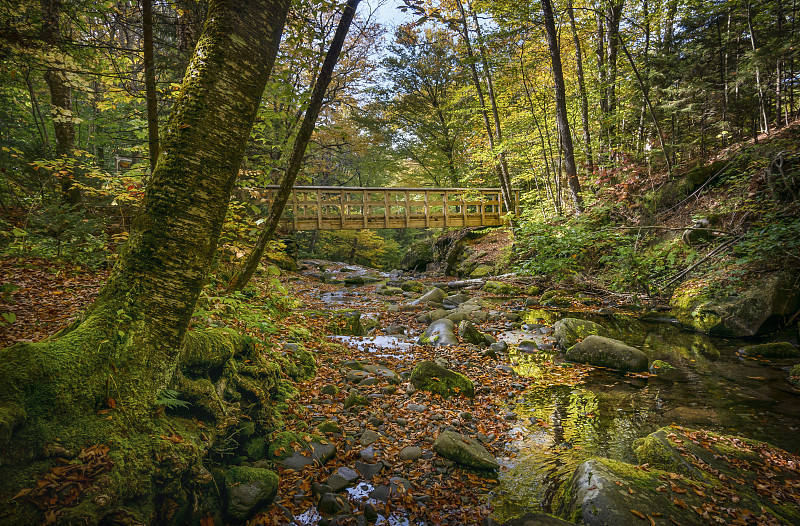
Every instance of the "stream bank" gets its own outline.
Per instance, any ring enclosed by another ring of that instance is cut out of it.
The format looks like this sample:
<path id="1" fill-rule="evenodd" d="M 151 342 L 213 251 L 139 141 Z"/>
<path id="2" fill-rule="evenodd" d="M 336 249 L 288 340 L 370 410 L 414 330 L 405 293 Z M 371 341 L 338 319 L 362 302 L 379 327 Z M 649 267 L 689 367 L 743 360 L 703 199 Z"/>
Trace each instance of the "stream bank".
<path id="1" fill-rule="evenodd" d="M 326 356 L 301 403 L 308 410 L 302 420 L 327 431 L 326 439 L 338 444 L 335 458 L 311 472 L 282 472 L 277 504 L 264 515 L 294 520 L 298 524 L 370 523 L 387 524 L 495 524 L 533 512 L 546 512 L 589 523 L 571 504 L 575 474 L 595 459 L 608 459 L 617 469 L 641 464 L 635 452 L 637 442 L 668 426 L 707 430 L 716 436 L 741 435 L 786 448 L 788 463 L 796 462 L 799 447 L 792 435 L 800 429 L 799 393 L 789 381 L 789 368 L 799 359 L 751 357 L 736 352 L 748 342 L 715 338 L 682 329 L 662 308 L 644 312 L 637 306 L 591 294 L 550 293 L 531 297 L 524 294 L 536 288 L 529 282 L 494 282 L 480 290 L 446 289 L 447 279 L 384 273 L 320 261 L 306 261 L 300 276 L 285 276 L 308 310 L 309 319 L 328 332 L 335 318 L 358 319 L 359 323 L 334 324 L 355 335 L 340 335 L 341 354 Z M 578 318 L 600 324 L 607 335 L 645 353 L 648 364 L 663 364 L 664 370 L 627 373 L 564 361 L 557 321 Z M 426 360 L 464 374 L 475 383 L 475 397 L 457 396 L 445 398 L 415 388 L 411 376 L 417 364 Z M 435 446 L 437 436 L 451 431 L 477 441 L 501 467 L 497 472 L 476 470 L 443 456 Z M 360 474 L 341 488 L 324 484 L 342 472 Z M 667 523 L 669 514 L 653 510 L 655 523 Z M 788 519 L 778 511 L 772 514 L 779 525 Z M 469 320 L 480 338 L 463 328 Z M 781 336 L 796 343 L 796 333 Z M 791 469 L 787 480 L 797 480 Z"/>

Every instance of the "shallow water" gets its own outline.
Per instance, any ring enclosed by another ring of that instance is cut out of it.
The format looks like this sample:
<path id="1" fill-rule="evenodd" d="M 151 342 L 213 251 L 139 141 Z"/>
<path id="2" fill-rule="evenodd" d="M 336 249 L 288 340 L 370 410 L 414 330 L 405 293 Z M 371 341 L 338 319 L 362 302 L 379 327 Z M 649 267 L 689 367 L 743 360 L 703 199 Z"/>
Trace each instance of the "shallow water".
<path id="1" fill-rule="evenodd" d="M 593 370 L 580 386 L 536 384 L 523 393 L 511 407 L 519 416 L 516 445 L 519 455 L 506 463 L 511 469 L 501 474 L 500 483 L 492 499 L 498 519 L 504 519 L 529 511 L 548 510 L 553 494 L 560 483 L 568 479 L 579 463 L 590 457 L 599 456 L 635 463 L 634 441 L 666 425 L 675 424 L 687 427 L 697 427 L 766 441 L 792 452 L 800 452 L 800 395 L 788 382 L 788 368 L 794 361 L 745 359 L 735 353 L 744 342 L 709 338 L 703 335 L 683 331 L 674 325 L 659 323 L 643 323 L 624 315 L 607 316 L 572 315 L 604 324 L 612 336 L 644 351 L 650 360 L 663 359 L 683 372 L 686 382 L 674 383 L 655 378 L 644 379 L 607 370 Z M 552 354 L 537 353 L 515 355 L 517 373 L 534 378 L 542 363 L 552 358 Z M 525 322 L 551 324 L 569 313 L 536 310 L 525 313 Z"/>

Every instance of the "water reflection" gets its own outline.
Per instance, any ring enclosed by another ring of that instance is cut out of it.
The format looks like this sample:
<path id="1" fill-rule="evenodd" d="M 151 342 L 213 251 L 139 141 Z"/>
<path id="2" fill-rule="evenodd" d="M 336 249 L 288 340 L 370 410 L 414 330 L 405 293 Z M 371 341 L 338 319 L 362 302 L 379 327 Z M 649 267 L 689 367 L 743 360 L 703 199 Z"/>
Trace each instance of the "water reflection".
<path id="1" fill-rule="evenodd" d="M 554 353 L 517 354 L 511 356 L 518 364 L 515 368 L 520 375 L 538 380 L 517 400 L 515 408 L 521 423 L 515 446 L 521 451 L 509 470 L 501 475 L 501 483 L 493 500 L 496 518 L 501 520 L 529 511 L 540 510 L 549 511 L 553 496 L 559 485 L 570 477 L 577 465 L 588 458 L 597 456 L 635 463 L 634 440 L 672 423 L 765 440 L 793 452 L 800 451 L 796 437 L 800 429 L 800 396 L 789 385 L 783 363 L 741 359 L 734 351 L 742 344 L 682 331 L 673 325 L 644 323 L 625 315 L 601 316 L 543 310 L 527 311 L 523 319 L 530 324 L 537 321 L 551 324 L 564 317 L 581 317 L 604 325 L 613 337 L 644 351 L 651 360 L 665 360 L 678 369 L 680 374 L 675 382 L 652 378 L 647 379 L 606 370 L 593 370 L 578 386 L 552 383 L 552 367 L 558 360 Z"/>

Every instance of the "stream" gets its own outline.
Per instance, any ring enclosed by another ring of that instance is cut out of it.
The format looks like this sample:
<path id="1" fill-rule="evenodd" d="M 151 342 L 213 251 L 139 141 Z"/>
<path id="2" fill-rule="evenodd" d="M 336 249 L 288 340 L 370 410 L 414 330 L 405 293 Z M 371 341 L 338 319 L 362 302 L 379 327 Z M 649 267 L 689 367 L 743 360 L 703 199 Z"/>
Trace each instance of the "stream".
<path id="1" fill-rule="evenodd" d="M 564 317 L 579 317 L 600 323 L 610 330 L 611 336 L 644 351 L 650 360 L 663 359 L 678 368 L 682 382 L 672 382 L 654 378 L 645 379 L 608 370 L 596 369 L 578 386 L 552 385 L 533 385 L 508 406 L 519 415 L 519 425 L 513 430 L 518 456 L 504 463 L 509 469 L 501 473 L 500 482 L 491 499 L 497 520 L 502 521 L 529 511 L 549 511 L 552 497 L 559 485 L 570 477 L 577 465 L 591 457 L 605 457 L 637 464 L 633 451 L 635 440 L 670 424 L 695 427 L 762 440 L 795 453 L 799 451 L 800 405 L 797 392 L 787 383 L 788 369 L 794 361 L 744 358 L 735 353 L 744 342 L 710 338 L 667 323 L 644 323 L 624 315 L 602 316 L 543 310 L 528 310 L 522 318 L 528 322 L 549 325 Z M 554 355 L 540 352 L 512 355 L 517 363 L 515 368 L 520 375 L 536 379 L 537 371 Z M 541 341 L 542 337 L 535 335 L 530 339 Z"/>

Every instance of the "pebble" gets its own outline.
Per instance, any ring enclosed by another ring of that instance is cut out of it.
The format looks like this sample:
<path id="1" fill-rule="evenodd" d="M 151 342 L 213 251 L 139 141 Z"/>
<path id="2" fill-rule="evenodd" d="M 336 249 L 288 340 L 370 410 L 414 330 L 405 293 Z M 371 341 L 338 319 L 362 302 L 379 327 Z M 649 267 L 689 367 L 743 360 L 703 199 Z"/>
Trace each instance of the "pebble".
<path id="1" fill-rule="evenodd" d="M 400 417 L 396 419 L 395 422 L 398 426 L 405 427 L 407 424 L 407 419 Z"/>
<path id="2" fill-rule="evenodd" d="M 472 420 L 473 416 L 470 412 L 468 412 L 464 411 L 466 412 L 461 412 L 459 416 L 462 420 L 468 421 Z"/>
<path id="3" fill-rule="evenodd" d="M 326 479 L 326 485 L 330 487 L 333 492 L 338 492 L 349 486 L 350 482 L 338 473 L 335 473 Z"/>
<path id="4" fill-rule="evenodd" d="M 356 461 L 355 466 L 357 471 L 366 479 L 371 479 L 375 476 L 379 474 L 384 468 L 384 464 L 380 462 L 376 463 L 367 463 L 359 461 Z"/>
<path id="5" fill-rule="evenodd" d="M 373 462 L 375 459 L 375 451 L 371 445 L 364 449 L 359 452 L 359 457 L 365 462 Z"/>
<path id="6" fill-rule="evenodd" d="M 379 434 L 374 431 L 368 429 L 364 431 L 359 440 L 359 442 L 363 447 L 369 446 L 375 442 L 379 439 Z"/>
<path id="7" fill-rule="evenodd" d="M 413 411 L 419 412 L 423 412 L 427 410 L 427 406 L 419 404 L 413 403 L 411 403 L 406 406 L 408 410 Z"/>

